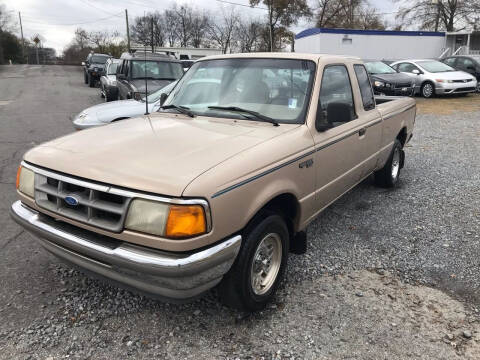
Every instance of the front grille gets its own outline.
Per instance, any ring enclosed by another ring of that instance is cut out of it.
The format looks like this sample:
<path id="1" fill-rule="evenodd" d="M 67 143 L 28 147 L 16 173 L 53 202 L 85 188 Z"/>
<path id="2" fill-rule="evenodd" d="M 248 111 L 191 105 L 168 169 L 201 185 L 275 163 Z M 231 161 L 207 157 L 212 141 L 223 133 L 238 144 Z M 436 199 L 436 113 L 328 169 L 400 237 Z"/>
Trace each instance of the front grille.
<path id="1" fill-rule="evenodd" d="M 477 90 L 476 89 L 475 87 L 462 87 L 464 88 L 459 88 L 455 89 L 455 92 L 473 91 Z"/>
<path id="2" fill-rule="evenodd" d="M 396 83 L 395 88 L 399 89 L 400 87 L 400 89 L 403 88 L 409 88 L 413 85 L 410 83 L 404 83 L 402 84 L 397 84 Z"/>
<path id="3" fill-rule="evenodd" d="M 461 80 L 453 80 L 453 83 L 467 83 L 474 80 L 470 79 L 463 79 Z"/>
<path id="4" fill-rule="evenodd" d="M 38 206 L 67 218 L 81 222 L 113 232 L 118 232 L 122 231 L 124 222 L 128 207 L 131 198 L 94 189 L 87 187 L 74 184 L 75 181 L 70 182 L 63 177 L 56 178 L 35 173 L 35 200 Z M 68 204 L 64 199 L 68 197 L 74 197 L 79 203 L 74 205 Z"/>

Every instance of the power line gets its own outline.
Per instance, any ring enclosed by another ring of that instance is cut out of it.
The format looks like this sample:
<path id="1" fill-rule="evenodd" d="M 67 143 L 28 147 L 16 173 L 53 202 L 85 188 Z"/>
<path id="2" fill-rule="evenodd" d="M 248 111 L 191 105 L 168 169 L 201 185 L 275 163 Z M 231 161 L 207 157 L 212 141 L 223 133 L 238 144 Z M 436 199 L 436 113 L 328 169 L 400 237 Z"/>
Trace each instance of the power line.
<path id="1" fill-rule="evenodd" d="M 119 17 L 120 14 L 123 14 L 123 10 L 122 12 L 107 17 L 101 18 L 95 20 L 82 22 L 65 24 L 52 23 L 48 23 L 30 20 L 27 19 L 23 21 L 26 22 L 39 24 L 57 26 L 70 26 L 87 24 L 94 23 L 102 21 L 115 17 Z"/>
<path id="2" fill-rule="evenodd" d="M 268 12 L 268 8 L 266 8 L 254 6 L 247 5 L 224 0 L 214 0 L 221 3 L 226 3 L 232 5 L 240 6 L 245 7 L 256 9 L 267 10 Z"/>
<path id="3" fill-rule="evenodd" d="M 106 13 L 114 16 L 119 16 L 117 15 L 116 15 L 108 11 L 96 6 L 96 5 L 91 4 L 89 1 L 85 0 L 79 0 L 83 3 L 95 9 L 102 11 Z"/>

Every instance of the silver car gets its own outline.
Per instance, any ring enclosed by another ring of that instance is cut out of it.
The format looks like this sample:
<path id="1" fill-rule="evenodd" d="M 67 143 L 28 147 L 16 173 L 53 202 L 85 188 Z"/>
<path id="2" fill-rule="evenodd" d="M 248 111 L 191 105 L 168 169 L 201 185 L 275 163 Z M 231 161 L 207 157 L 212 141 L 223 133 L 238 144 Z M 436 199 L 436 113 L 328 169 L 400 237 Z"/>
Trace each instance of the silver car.
<path id="1" fill-rule="evenodd" d="M 421 94 L 424 98 L 429 98 L 435 95 L 462 94 L 468 94 L 476 91 L 477 81 L 475 77 L 465 72 L 456 70 L 440 61 L 428 59 L 423 59 L 419 60 L 406 60 L 394 62 L 390 66 L 412 77 L 415 82 L 415 92 Z"/>
<path id="2" fill-rule="evenodd" d="M 116 71 L 117 67 L 120 62 L 120 59 L 115 59 L 111 58 L 106 61 L 105 67 L 105 75 L 101 76 L 100 81 L 100 89 L 101 95 L 105 100 L 107 102 L 119 99 L 118 98 L 118 89 L 116 83 Z"/>
<path id="3" fill-rule="evenodd" d="M 116 101 L 101 104 L 90 107 L 82 111 L 74 118 L 73 123 L 76 130 L 80 130 L 84 129 L 108 124 L 112 122 L 138 116 L 145 114 L 146 106 L 144 97 L 143 99 L 137 100 L 133 99 Z M 154 112 L 160 110 L 162 94 L 168 95 L 173 89 L 177 82 L 173 82 L 161 89 L 160 89 L 148 96 L 148 106 L 149 112 Z"/>

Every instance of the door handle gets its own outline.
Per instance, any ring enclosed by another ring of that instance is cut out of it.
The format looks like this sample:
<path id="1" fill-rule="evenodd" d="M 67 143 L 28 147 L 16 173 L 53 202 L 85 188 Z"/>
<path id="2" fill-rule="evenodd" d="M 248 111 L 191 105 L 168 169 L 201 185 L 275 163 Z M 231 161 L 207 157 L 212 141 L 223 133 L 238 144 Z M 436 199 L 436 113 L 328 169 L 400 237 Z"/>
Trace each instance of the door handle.
<path id="1" fill-rule="evenodd" d="M 360 135 L 358 136 L 363 136 L 365 135 L 367 130 L 366 128 L 361 128 L 363 129 L 360 129 L 358 133 Z"/>

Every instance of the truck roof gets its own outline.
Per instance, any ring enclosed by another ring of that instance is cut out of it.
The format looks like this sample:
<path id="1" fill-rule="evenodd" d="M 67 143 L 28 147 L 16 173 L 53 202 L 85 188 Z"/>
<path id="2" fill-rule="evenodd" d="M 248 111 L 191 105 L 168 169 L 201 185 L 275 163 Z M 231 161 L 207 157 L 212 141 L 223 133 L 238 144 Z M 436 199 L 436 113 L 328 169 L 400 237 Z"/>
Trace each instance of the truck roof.
<path id="1" fill-rule="evenodd" d="M 325 59 L 338 59 L 339 61 L 352 60 L 361 61 L 360 57 L 341 55 L 319 54 L 287 52 L 265 52 L 263 53 L 241 53 L 233 54 L 215 55 L 202 58 L 196 61 L 210 60 L 213 59 L 238 58 L 271 58 L 290 59 L 294 59 L 309 60 L 318 61 L 320 58 Z"/>

